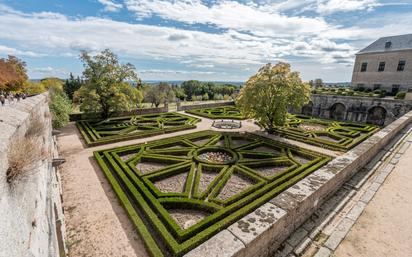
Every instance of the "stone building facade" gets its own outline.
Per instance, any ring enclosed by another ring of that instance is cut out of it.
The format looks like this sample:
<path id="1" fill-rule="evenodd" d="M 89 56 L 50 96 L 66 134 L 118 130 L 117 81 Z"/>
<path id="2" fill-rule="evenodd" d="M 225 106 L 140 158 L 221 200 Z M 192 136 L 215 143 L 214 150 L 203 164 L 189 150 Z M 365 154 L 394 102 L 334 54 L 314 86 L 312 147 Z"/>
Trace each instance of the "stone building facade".
<path id="1" fill-rule="evenodd" d="M 360 87 L 369 88 L 373 90 L 378 89 L 386 90 L 389 93 L 394 95 L 400 91 L 406 91 L 410 88 L 412 88 L 412 34 L 404 35 L 380 38 L 376 41 L 356 54 L 356 58 L 351 83 L 353 87 Z"/>

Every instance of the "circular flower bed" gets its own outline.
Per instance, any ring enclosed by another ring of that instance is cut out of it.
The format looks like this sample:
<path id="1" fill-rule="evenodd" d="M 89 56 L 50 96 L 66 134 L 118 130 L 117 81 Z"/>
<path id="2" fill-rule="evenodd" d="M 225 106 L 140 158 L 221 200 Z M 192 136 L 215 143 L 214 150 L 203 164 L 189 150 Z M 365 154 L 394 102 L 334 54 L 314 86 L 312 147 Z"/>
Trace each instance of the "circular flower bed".
<path id="1" fill-rule="evenodd" d="M 212 151 L 207 151 L 209 152 L 205 152 L 199 155 L 199 159 L 212 163 L 215 163 L 220 164 L 229 162 L 233 160 L 233 157 L 227 153 L 226 152 Z"/>
<path id="2" fill-rule="evenodd" d="M 211 164 L 226 164 L 224 165 L 231 164 L 237 162 L 238 158 L 237 154 L 233 151 L 227 148 L 221 147 L 212 146 L 208 146 L 208 147 L 201 148 L 195 151 L 193 155 L 195 160 L 199 162 Z"/>

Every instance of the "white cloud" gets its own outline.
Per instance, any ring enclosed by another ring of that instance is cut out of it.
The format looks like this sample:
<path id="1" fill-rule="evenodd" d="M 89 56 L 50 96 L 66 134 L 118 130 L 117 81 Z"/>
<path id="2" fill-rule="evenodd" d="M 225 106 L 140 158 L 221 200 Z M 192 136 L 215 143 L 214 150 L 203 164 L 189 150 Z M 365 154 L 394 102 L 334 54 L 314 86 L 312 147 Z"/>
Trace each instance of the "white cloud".
<path id="1" fill-rule="evenodd" d="M 98 0 L 99 3 L 105 6 L 104 9 L 105 11 L 110 12 L 116 12 L 123 8 L 123 5 L 119 3 L 117 3 L 111 0 Z"/>
<path id="2" fill-rule="evenodd" d="M 40 57 L 45 55 L 37 53 L 36 52 L 20 50 L 2 45 L 0 45 L 0 56 L 13 55 L 19 56 L 34 57 Z"/>
<path id="3" fill-rule="evenodd" d="M 363 10 L 367 10 L 369 11 L 376 7 L 381 5 L 378 0 L 317 0 L 317 10 L 319 13 L 326 14 L 330 14 L 338 12 L 346 12 Z"/>
<path id="4" fill-rule="evenodd" d="M 301 16 L 289 17 L 279 13 L 276 8 L 269 8 L 265 5 L 260 6 L 252 3 L 248 4 L 244 4 L 234 1 L 217 1 L 210 6 L 205 5 L 201 0 L 184 0 L 180 1 L 168 0 L 126 0 L 125 5 L 129 10 L 135 13 L 136 17 L 140 19 L 149 17 L 156 15 L 166 19 L 192 24 L 206 24 L 218 27 L 224 29 L 231 29 L 250 33 L 255 35 L 269 37 L 287 36 L 299 34 L 304 35 L 319 33 L 332 27 L 321 17 L 305 17 Z"/>

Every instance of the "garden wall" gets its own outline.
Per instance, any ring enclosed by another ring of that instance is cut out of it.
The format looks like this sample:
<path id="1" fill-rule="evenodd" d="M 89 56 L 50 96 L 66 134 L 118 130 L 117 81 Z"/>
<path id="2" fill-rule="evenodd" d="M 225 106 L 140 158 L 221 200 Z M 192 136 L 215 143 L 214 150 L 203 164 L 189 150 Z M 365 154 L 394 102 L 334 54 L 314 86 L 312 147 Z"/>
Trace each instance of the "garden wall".
<path id="1" fill-rule="evenodd" d="M 49 111 L 47 93 L 31 97 L 9 106 L 0 106 L 0 228 L 0 257 L 21 256 L 48 257 L 64 256 L 66 252 L 64 241 L 65 232 L 63 214 L 61 204 L 61 194 L 58 171 L 52 165 L 52 160 L 57 157 L 57 149 L 51 127 L 51 116 Z M 26 140 L 26 131 L 32 127 L 34 118 L 38 120 L 44 125 L 42 129 L 36 131 L 36 137 L 40 145 L 41 153 L 44 157 L 36 162 L 23 177 L 18 178 L 12 182 L 8 181 L 6 175 L 9 165 L 8 157 L 10 145 L 17 144 L 21 139 Z"/>
<path id="2" fill-rule="evenodd" d="M 110 115 L 114 117 L 126 116 L 139 115 L 150 114 L 154 114 L 159 113 L 168 112 L 169 108 L 168 109 L 167 103 L 164 107 L 152 108 L 143 108 L 135 109 L 130 111 L 120 112 Z M 70 114 L 70 121 L 77 121 L 91 119 L 95 119 L 101 117 L 101 114 L 99 113 L 83 114 L 85 113 L 76 113 L 74 114 Z"/>
<path id="3" fill-rule="evenodd" d="M 399 133 L 412 121 L 412 111 L 404 115 L 351 150 L 333 160 L 326 165 L 314 172 L 240 220 L 220 232 L 184 256 L 188 257 L 215 256 L 271 256 L 285 239 L 296 229 L 332 194 L 336 191 L 352 176 L 370 161 Z"/>
<path id="4" fill-rule="evenodd" d="M 192 105 L 187 105 L 183 106 L 179 103 L 177 103 L 177 111 L 184 111 L 194 109 L 206 108 L 210 108 L 224 106 L 231 106 L 235 105 L 235 102 L 231 101 L 232 102 L 226 102 L 212 103 L 208 103 Z"/>

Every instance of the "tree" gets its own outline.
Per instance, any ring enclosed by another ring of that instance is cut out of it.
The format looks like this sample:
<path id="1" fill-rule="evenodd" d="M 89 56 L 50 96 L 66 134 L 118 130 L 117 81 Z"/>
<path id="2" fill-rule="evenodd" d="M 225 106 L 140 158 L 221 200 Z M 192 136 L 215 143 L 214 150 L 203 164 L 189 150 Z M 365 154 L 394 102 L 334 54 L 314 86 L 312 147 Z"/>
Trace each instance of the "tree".
<path id="1" fill-rule="evenodd" d="M 318 78 L 319 79 L 315 79 L 314 84 L 315 88 L 323 87 L 324 84 L 322 79 Z"/>
<path id="2" fill-rule="evenodd" d="M 67 96 L 72 100 L 73 98 L 74 92 L 78 90 L 81 87 L 82 83 L 82 82 L 79 76 L 77 76 L 77 78 L 74 77 L 72 73 L 70 73 L 69 79 L 66 80 L 64 85 L 63 88 Z"/>
<path id="3" fill-rule="evenodd" d="M 175 101 L 175 94 L 172 88 L 168 83 L 164 82 L 161 82 L 157 85 L 150 86 L 149 84 L 146 88 L 145 97 L 145 101 L 149 102 L 157 108 L 161 103 L 165 104 L 167 102 L 171 102 Z"/>
<path id="4" fill-rule="evenodd" d="M 181 88 L 182 88 L 189 99 L 192 100 L 192 96 L 195 95 L 196 95 L 200 92 L 198 92 L 202 85 L 203 84 L 199 81 L 195 80 L 191 80 L 187 81 L 184 81 L 181 86 Z"/>
<path id="5" fill-rule="evenodd" d="M 22 91 L 26 82 L 28 79 L 26 67 L 26 63 L 14 56 L 10 56 L 6 59 L 0 59 L 0 90 L 11 91 Z"/>
<path id="6" fill-rule="evenodd" d="M 44 88 L 50 92 L 59 94 L 63 93 L 63 82 L 61 79 L 52 77 L 48 77 L 50 78 L 45 78 L 40 81 L 40 84 L 43 85 Z"/>
<path id="7" fill-rule="evenodd" d="M 66 125 L 69 121 L 69 116 L 72 110 L 71 106 L 71 102 L 64 92 L 60 93 L 50 93 L 50 101 L 49 106 L 52 116 L 52 124 L 53 128 L 60 128 Z"/>
<path id="8" fill-rule="evenodd" d="M 174 93 L 176 98 L 180 99 L 181 101 L 186 100 L 184 99 L 188 96 L 184 93 L 186 92 L 180 87 L 176 85 L 172 85 L 172 89 Z"/>
<path id="9" fill-rule="evenodd" d="M 108 49 L 95 56 L 91 56 L 86 52 L 82 52 L 80 57 L 84 65 L 84 69 L 83 73 L 84 83 L 77 92 L 81 102 L 80 109 L 86 112 L 101 112 L 103 117 L 106 118 L 113 112 L 122 111 L 128 111 L 139 106 L 142 99 L 142 94 L 138 89 L 131 86 L 127 81 L 132 80 L 136 81 L 138 78 L 133 65 L 129 63 L 125 64 L 120 64 L 117 56 Z"/>
<path id="10" fill-rule="evenodd" d="M 259 69 L 258 73 L 249 78 L 245 85 L 240 91 L 237 103 L 245 116 L 256 119 L 269 133 L 273 133 L 276 126 L 282 126 L 285 122 L 288 108 L 300 108 L 309 101 L 310 88 L 308 84 L 302 82 L 298 72 L 291 72 L 290 65 L 286 63 L 281 62 L 275 65 L 268 64 Z"/>

